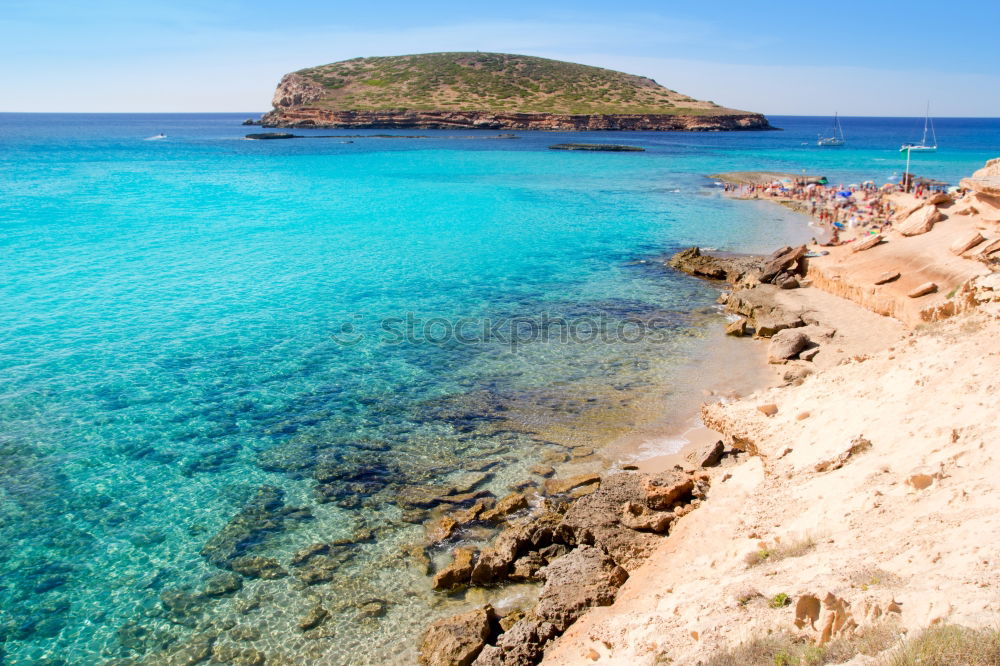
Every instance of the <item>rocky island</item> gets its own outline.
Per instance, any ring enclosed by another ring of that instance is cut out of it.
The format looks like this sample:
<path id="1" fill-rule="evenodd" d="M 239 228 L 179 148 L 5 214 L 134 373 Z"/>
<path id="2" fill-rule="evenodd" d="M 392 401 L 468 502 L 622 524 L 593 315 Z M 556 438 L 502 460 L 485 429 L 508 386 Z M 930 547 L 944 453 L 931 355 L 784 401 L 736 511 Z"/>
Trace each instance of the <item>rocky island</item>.
<path id="1" fill-rule="evenodd" d="M 303 69 L 283 76 L 272 99 L 274 108 L 260 119 L 263 127 L 478 129 L 555 130 L 727 131 L 773 129 L 762 114 L 730 109 L 709 101 L 700 101 L 664 87 L 652 79 L 596 67 L 529 56 L 474 52 L 455 52 L 383 57 L 359 58 Z"/>

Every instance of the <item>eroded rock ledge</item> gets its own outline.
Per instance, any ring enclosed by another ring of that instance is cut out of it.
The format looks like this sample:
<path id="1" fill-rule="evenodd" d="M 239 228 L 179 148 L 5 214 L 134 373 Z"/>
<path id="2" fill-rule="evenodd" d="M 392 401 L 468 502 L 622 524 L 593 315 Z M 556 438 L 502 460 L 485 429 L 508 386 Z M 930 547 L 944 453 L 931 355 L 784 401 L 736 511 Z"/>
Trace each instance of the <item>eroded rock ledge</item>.
<path id="1" fill-rule="evenodd" d="M 489 605 L 434 622 L 423 636 L 420 652 L 421 665 L 527 666 L 539 662 L 547 645 L 592 607 L 611 605 L 622 583 L 644 562 L 674 522 L 699 506 L 709 490 L 710 475 L 698 468 L 677 468 L 655 475 L 625 472 L 605 476 L 585 475 L 564 480 L 550 479 L 548 494 L 531 510 L 514 494 L 495 505 L 509 508 L 502 531 L 479 553 L 463 548 L 455 548 L 452 562 L 435 575 L 434 588 L 445 591 L 470 586 L 494 586 L 512 582 L 543 582 L 537 603 L 531 609 L 514 611 L 502 617 Z M 699 460 L 707 466 L 719 465 L 722 457 L 719 444 Z"/>
<path id="2" fill-rule="evenodd" d="M 262 116 L 262 127 L 389 129 L 495 129 L 518 130 L 592 131 L 611 130 L 646 131 L 734 131 L 774 129 L 763 115 L 753 113 L 718 115 L 669 115 L 665 114 L 575 115 L 544 113 L 510 113 L 487 111 L 382 110 L 378 111 L 331 110 L 307 106 L 278 107 Z"/>

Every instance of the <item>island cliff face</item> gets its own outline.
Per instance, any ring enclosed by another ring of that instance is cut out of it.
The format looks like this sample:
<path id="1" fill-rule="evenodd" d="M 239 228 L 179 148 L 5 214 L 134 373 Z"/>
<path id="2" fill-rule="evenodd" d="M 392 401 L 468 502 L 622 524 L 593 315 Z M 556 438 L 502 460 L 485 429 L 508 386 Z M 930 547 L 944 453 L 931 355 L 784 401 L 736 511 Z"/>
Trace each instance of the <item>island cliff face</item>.
<path id="1" fill-rule="evenodd" d="M 484 129 L 588 131 L 607 130 L 669 131 L 724 131 L 773 129 L 764 115 L 724 108 L 712 102 L 699 101 L 663 87 L 651 79 L 593 67 L 524 56 L 497 54 L 444 53 L 384 58 L 361 58 L 285 74 L 272 99 L 274 109 L 262 116 L 261 124 L 266 127 L 381 129 Z"/>
<path id="2" fill-rule="evenodd" d="M 749 113 L 738 115 L 708 116 L 681 116 L 652 114 L 610 115 L 571 115 L 544 113 L 505 113 L 482 111 L 420 111 L 408 110 L 364 111 L 333 111 L 312 107 L 298 107 L 287 110 L 277 109 L 264 115 L 262 121 L 263 127 L 385 129 L 495 129 L 573 131 L 621 130 L 644 131 L 724 131 L 773 129 L 763 115 Z"/>

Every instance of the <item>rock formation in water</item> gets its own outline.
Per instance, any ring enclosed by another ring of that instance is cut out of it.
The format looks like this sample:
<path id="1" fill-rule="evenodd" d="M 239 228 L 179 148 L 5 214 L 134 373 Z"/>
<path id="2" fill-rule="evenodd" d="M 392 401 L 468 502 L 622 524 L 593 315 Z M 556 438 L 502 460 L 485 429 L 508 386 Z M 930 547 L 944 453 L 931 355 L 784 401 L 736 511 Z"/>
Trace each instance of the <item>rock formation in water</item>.
<path id="1" fill-rule="evenodd" d="M 715 131 L 772 129 L 764 115 L 721 107 L 713 102 L 695 100 L 646 78 L 606 69 L 534 57 L 494 53 L 462 52 L 353 59 L 285 74 L 273 96 L 273 110 L 263 115 L 261 125 L 272 127 L 481 129 L 556 130 L 636 130 Z"/>

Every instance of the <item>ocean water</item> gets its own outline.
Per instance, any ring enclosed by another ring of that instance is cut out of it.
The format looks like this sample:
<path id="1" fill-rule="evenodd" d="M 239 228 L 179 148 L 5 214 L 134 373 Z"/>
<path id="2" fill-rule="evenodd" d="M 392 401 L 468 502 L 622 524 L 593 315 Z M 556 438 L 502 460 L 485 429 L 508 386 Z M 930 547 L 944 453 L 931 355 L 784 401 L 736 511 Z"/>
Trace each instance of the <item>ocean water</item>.
<path id="1" fill-rule="evenodd" d="M 517 133 L 517 139 L 469 131 L 387 132 L 424 138 L 377 138 L 374 132 L 299 131 L 303 134 L 356 134 L 360 137 L 256 142 L 243 140 L 245 114 L 109 115 L 0 114 L 0 656 L 9 664 L 160 663 L 170 653 L 202 650 L 210 642 L 229 659 L 255 649 L 271 663 L 412 663 L 416 637 L 429 620 L 480 601 L 514 603 L 531 588 L 448 596 L 431 593 L 426 570 L 447 548 L 425 549 L 421 489 L 489 490 L 499 495 L 531 476 L 531 465 L 607 444 L 673 389 L 680 370 L 709 353 L 702 339 L 720 320 L 713 286 L 663 270 L 654 260 L 691 244 L 757 253 L 814 235 L 806 220 L 774 205 L 724 200 L 707 174 L 730 170 L 771 169 L 827 175 L 833 182 L 881 181 L 903 172 L 899 143 L 919 139 L 923 119 L 842 119 L 848 146 L 818 150 L 814 138 L 831 124 L 824 118 L 772 117 L 781 132 L 714 134 L 650 133 L 608 134 Z M 914 158 L 913 173 L 954 182 L 1000 152 L 1000 120 L 939 119 L 939 152 Z M 551 143 L 594 140 L 642 145 L 645 153 L 578 153 L 546 150 Z M 265 578 L 231 573 L 241 558 L 270 558 Z M 319 628 L 303 632 L 298 621 L 318 604 L 331 613 Z M 326 550 L 294 566 L 295 552 L 324 543 Z M 473 542 L 485 535 L 472 531 L 454 538 Z"/>

